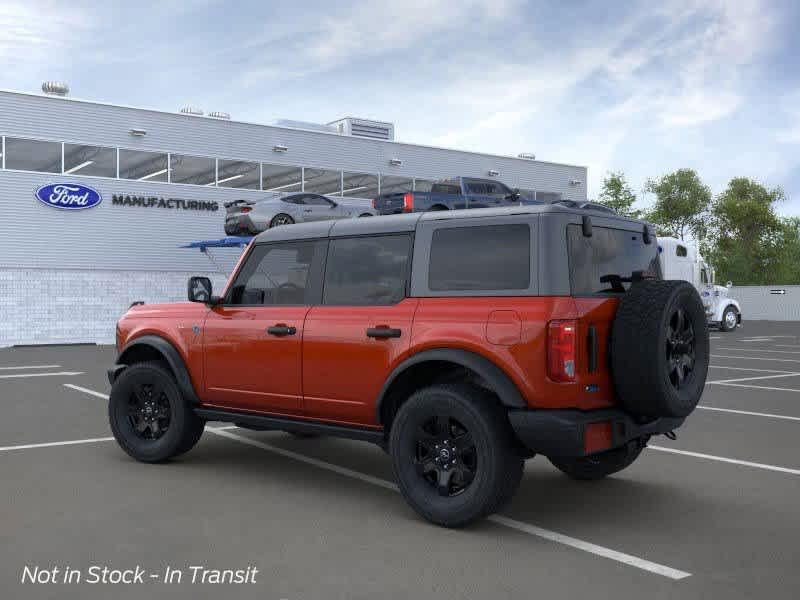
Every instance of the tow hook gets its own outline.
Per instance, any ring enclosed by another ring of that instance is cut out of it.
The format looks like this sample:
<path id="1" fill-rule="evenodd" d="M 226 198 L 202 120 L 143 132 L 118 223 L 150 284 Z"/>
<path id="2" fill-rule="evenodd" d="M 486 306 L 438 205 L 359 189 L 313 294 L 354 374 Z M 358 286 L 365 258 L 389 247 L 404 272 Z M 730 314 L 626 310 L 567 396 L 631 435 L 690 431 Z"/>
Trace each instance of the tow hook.
<path id="1" fill-rule="evenodd" d="M 673 441 L 677 440 L 677 436 L 676 434 L 673 429 L 673 431 L 669 431 L 664 433 L 663 435 L 667 438 Z"/>

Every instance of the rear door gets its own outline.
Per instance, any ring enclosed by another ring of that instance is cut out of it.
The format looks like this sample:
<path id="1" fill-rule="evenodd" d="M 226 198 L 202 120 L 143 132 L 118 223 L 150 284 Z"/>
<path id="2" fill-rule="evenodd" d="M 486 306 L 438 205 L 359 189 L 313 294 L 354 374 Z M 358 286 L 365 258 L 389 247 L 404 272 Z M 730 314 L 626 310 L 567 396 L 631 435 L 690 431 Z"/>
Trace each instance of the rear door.
<path id="1" fill-rule="evenodd" d="M 375 401 L 395 361 L 409 346 L 413 317 L 418 301 L 407 297 L 412 237 L 410 233 L 330 239 L 325 272 L 322 304 L 311 308 L 305 322 L 303 349 L 303 378 L 304 404 L 308 416 L 335 420 L 344 423 L 375 424 Z"/>

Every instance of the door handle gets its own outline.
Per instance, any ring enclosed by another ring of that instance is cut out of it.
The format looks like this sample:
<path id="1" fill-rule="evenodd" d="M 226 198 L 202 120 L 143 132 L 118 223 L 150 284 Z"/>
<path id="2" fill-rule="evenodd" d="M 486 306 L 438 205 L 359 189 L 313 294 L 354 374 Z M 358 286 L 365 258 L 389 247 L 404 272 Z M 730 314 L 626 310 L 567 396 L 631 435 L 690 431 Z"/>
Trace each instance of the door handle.
<path id="1" fill-rule="evenodd" d="M 296 328 L 293 326 L 289 326 L 282 324 L 276 324 L 278 325 L 271 326 L 267 328 L 267 333 L 271 335 L 282 337 L 288 335 L 296 335 Z"/>
<path id="2" fill-rule="evenodd" d="M 304 212 L 307 213 L 311 213 L 312 211 L 312 209 L 304 209 L 303 213 Z"/>
<path id="3" fill-rule="evenodd" d="M 383 327 L 368 328 L 366 331 L 366 336 L 374 338 L 397 338 L 401 337 L 401 329 L 393 328 L 382 326 Z"/>

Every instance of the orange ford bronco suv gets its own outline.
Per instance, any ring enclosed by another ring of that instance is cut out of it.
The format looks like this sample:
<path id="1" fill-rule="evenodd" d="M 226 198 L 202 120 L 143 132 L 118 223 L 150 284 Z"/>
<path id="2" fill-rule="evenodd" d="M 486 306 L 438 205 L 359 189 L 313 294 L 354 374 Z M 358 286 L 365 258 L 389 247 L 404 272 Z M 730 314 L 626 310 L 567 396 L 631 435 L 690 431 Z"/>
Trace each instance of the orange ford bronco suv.
<path id="1" fill-rule="evenodd" d="M 524 460 L 540 453 L 571 478 L 597 479 L 624 469 L 637 458 L 652 435 L 672 434 L 696 406 L 706 381 L 710 347 L 702 302 L 691 283 L 661 280 L 656 237 L 650 225 L 584 206 L 555 204 L 424 213 L 282 226 L 261 233 L 249 245 L 220 295 L 213 295 L 209 279 L 192 276 L 188 287 L 189 303 L 133 306 L 119 321 L 117 331 L 118 360 L 110 371 L 109 424 L 122 449 L 139 461 L 160 462 L 186 452 L 198 442 L 207 421 L 224 421 L 255 430 L 283 430 L 299 436 L 332 435 L 373 442 L 389 451 L 398 485 L 409 504 L 424 518 L 443 526 L 459 526 L 494 512 L 513 495 L 521 480 Z"/>

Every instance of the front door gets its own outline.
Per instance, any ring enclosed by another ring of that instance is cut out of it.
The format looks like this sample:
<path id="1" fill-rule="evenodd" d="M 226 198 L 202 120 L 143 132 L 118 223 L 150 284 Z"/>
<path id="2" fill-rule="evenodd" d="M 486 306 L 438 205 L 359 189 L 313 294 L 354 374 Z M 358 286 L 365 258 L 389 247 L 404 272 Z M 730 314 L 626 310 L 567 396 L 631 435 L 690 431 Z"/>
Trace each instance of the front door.
<path id="1" fill-rule="evenodd" d="M 314 194 L 307 194 L 303 199 L 303 204 L 302 208 L 304 221 L 318 221 L 335 219 L 341 216 L 341 210 L 337 210 L 337 205 L 333 202 L 323 196 Z"/>
<path id="2" fill-rule="evenodd" d="M 319 286 L 314 284 L 314 268 L 321 268 L 324 242 L 298 241 L 255 245 L 243 262 L 223 302 L 209 312 L 205 322 L 203 338 L 206 399 L 209 404 L 226 408 L 266 412 L 299 413 L 302 408 L 301 352 L 305 318 Z"/>
<path id="3" fill-rule="evenodd" d="M 322 304 L 311 309 L 306 317 L 303 351 L 303 386 L 305 412 L 311 417 L 335 420 L 344 423 L 375 424 L 375 401 L 396 360 L 409 348 L 414 313 L 419 300 L 406 297 L 411 247 L 411 234 L 393 234 L 331 239 L 329 247 Z"/>

